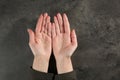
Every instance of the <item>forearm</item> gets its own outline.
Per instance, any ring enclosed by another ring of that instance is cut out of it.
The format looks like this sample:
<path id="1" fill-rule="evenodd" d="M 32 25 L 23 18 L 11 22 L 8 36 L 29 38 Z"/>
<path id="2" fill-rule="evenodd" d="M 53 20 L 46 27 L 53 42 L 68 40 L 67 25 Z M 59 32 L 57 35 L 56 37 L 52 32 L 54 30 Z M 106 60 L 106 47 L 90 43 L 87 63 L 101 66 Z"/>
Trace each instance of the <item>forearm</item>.
<path id="1" fill-rule="evenodd" d="M 47 73 L 48 69 L 49 62 L 47 60 L 43 59 L 41 58 L 43 57 L 34 57 L 34 59 L 32 67 L 33 69 L 38 71 Z"/>

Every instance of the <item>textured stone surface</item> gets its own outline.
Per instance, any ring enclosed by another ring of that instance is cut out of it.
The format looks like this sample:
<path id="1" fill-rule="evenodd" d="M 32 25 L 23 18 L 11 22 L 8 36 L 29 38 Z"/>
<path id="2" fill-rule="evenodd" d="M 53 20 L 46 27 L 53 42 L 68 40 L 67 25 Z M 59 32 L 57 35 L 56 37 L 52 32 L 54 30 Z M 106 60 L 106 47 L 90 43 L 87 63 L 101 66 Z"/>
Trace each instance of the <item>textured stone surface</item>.
<path id="1" fill-rule="evenodd" d="M 66 12 L 70 20 L 71 28 L 76 28 L 79 45 L 79 46 L 76 51 L 72 57 L 74 68 L 77 69 L 77 76 L 79 80 L 120 80 L 120 0 L 0 0 L 0 80 L 30 80 L 29 68 L 32 64 L 33 56 L 28 45 L 28 35 L 26 31 L 27 28 L 31 28 L 34 29 L 38 17 L 41 13 L 48 12 L 51 16 L 52 17 L 58 12 L 62 13 Z"/>

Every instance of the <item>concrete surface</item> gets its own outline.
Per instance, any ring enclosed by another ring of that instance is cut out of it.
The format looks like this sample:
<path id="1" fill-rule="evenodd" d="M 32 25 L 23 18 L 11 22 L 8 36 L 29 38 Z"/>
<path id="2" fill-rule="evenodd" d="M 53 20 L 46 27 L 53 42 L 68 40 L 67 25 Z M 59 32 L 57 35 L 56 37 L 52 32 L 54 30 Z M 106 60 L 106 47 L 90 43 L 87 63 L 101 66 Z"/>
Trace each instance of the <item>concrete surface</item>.
<path id="1" fill-rule="evenodd" d="M 72 57 L 73 64 L 75 69 L 76 69 L 77 73 L 78 80 L 120 80 L 120 0 L 0 0 L 0 80 L 30 80 L 30 78 L 29 67 L 32 65 L 33 57 L 32 53 L 28 45 L 28 35 L 26 31 L 27 28 L 31 28 L 34 29 L 37 20 L 39 15 L 42 13 L 47 12 L 51 15 L 51 17 L 55 15 L 58 12 L 62 13 L 66 12 L 70 20 L 71 28 L 76 28 L 79 45 L 79 46 L 76 51 Z M 50 68 L 50 71 L 54 71 L 55 73 L 55 66 L 54 69 Z M 53 65 L 54 59 L 52 63 Z"/>

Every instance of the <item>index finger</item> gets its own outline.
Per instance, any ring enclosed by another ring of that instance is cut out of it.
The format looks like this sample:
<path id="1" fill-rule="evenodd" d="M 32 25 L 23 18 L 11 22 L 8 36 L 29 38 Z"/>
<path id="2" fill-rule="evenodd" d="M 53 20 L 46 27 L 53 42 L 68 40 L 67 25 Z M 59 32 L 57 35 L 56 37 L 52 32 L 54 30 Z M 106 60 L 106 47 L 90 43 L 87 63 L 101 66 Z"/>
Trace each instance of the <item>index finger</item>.
<path id="1" fill-rule="evenodd" d="M 63 15 L 63 19 L 64 29 L 65 33 L 71 34 L 70 33 L 70 23 L 69 23 L 67 15 L 64 13 Z"/>
<path id="2" fill-rule="evenodd" d="M 41 14 L 37 22 L 36 28 L 35 31 L 36 33 L 41 32 L 41 28 L 43 19 L 43 15 Z"/>

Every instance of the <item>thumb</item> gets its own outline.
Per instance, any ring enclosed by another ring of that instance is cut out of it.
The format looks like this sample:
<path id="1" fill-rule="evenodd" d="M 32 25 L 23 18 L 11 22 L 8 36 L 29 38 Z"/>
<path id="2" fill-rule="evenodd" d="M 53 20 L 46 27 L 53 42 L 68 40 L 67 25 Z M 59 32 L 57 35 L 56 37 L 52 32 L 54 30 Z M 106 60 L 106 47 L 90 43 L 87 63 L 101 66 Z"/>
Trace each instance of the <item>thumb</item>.
<path id="1" fill-rule="evenodd" d="M 76 33 L 74 28 L 71 33 L 71 41 L 72 45 L 77 47 L 78 43 L 77 42 L 77 38 Z"/>
<path id="2" fill-rule="evenodd" d="M 34 36 L 35 38 L 34 33 L 31 29 L 27 29 L 27 31 L 29 35 L 29 44 L 36 42 L 35 41 L 35 39 Z"/>

